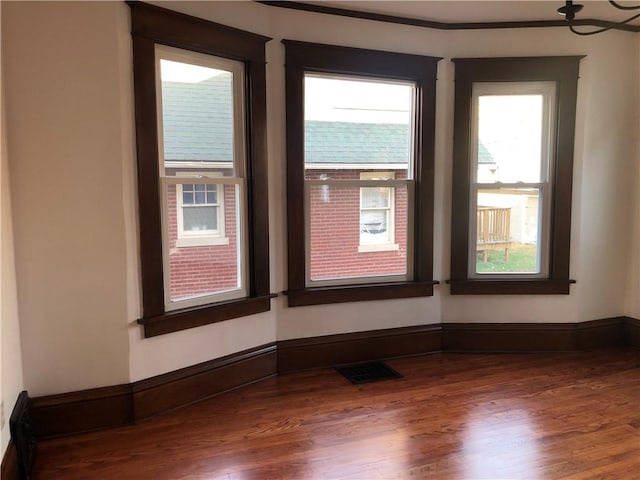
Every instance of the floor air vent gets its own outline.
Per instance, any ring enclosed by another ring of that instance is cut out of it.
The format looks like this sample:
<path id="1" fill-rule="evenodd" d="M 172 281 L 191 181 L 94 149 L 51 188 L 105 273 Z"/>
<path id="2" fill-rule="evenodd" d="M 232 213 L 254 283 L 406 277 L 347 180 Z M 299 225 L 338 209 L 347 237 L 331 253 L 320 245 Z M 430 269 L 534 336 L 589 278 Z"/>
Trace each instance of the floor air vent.
<path id="1" fill-rule="evenodd" d="M 361 384 L 403 377 L 400 373 L 391 368 L 383 362 L 370 362 L 366 363 L 363 363 L 338 367 L 335 369 L 353 384 Z"/>

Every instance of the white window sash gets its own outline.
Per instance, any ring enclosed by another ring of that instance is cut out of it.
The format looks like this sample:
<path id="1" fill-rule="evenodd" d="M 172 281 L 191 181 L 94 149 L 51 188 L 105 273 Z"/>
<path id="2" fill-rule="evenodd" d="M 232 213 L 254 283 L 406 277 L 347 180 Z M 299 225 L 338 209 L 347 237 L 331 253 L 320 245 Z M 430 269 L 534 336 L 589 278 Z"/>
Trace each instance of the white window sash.
<path id="1" fill-rule="evenodd" d="M 245 135 L 244 72 L 244 64 L 236 61 L 161 45 L 155 45 L 156 81 L 156 94 L 158 145 L 158 157 L 162 206 L 161 210 L 164 291 L 165 311 L 175 310 L 246 297 L 248 293 L 247 281 L 248 277 L 248 239 L 246 234 L 248 227 L 247 208 L 245 199 L 246 183 L 244 178 L 246 157 Z M 160 62 L 163 59 L 228 71 L 233 74 L 233 149 L 234 153 L 233 176 L 227 177 L 197 173 L 194 177 L 182 176 L 167 176 L 165 170 L 163 127 L 162 86 Z M 171 302 L 170 291 L 170 267 L 168 223 L 168 186 L 182 183 L 199 184 L 236 185 L 237 246 L 238 270 L 238 287 L 210 294 L 199 295 Z"/>
<path id="2" fill-rule="evenodd" d="M 552 153 L 555 127 L 553 115 L 556 95 L 555 82 L 478 82 L 473 84 L 472 103 L 472 129 L 470 143 L 471 147 L 469 205 L 468 269 L 468 277 L 479 280 L 526 279 L 548 278 L 551 218 L 551 200 L 552 191 L 550 178 L 554 161 Z M 478 161 L 477 147 L 479 143 L 478 134 L 479 123 L 478 98 L 485 95 L 517 96 L 522 95 L 543 95 L 540 179 L 538 182 L 477 182 Z M 528 188 L 537 190 L 540 196 L 538 217 L 537 254 L 536 262 L 540 271 L 533 273 L 514 272 L 494 273 L 477 273 L 477 202 L 478 190 L 520 190 Z"/>

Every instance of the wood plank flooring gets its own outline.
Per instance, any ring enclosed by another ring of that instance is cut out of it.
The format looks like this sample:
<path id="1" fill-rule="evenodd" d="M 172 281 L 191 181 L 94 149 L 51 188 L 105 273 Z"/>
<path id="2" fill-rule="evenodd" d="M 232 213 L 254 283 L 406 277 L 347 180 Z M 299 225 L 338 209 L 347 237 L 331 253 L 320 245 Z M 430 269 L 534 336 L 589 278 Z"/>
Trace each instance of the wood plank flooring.
<path id="1" fill-rule="evenodd" d="M 228 480 L 269 479 L 407 479 L 414 478 L 463 479 L 640 479 L 640 352 L 606 351 L 602 352 L 553 354 L 489 355 L 438 354 L 388 361 L 389 365 L 403 374 L 405 378 L 355 386 L 330 368 L 272 378 L 136 425 L 40 443 L 34 479 L 224 479 Z"/>

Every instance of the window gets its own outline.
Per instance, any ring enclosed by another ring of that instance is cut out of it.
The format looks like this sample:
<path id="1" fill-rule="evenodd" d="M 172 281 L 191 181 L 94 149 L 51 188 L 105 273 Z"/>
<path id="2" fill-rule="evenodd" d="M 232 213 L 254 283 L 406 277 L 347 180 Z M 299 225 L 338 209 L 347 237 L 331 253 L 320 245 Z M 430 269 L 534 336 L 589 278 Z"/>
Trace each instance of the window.
<path id="1" fill-rule="evenodd" d="M 395 233 L 395 188 L 391 186 L 381 186 L 377 187 L 361 187 L 360 192 L 360 235 L 358 252 L 393 250 L 399 250 L 399 245 L 394 243 Z M 394 172 L 363 172 L 359 174 L 361 180 L 376 180 L 381 181 L 394 180 L 395 176 Z"/>
<path id="2" fill-rule="evenodd" d="M 270 308 L 268 280 L 268 223 L 266 189 L 266 173 L 264 43 L 269 39 L 141 3 L 131 3 L 134 56 L 134 83 L 136 106 L 136 125 L 143 309 L 142 324 L 147 337 L 264 311 Z"/>
<path id="3" fill-rule="evenodd" d="M 451 267 L 451 294 L 497 293 L 569 293 L 569 258 L 573 146 L 579 57 L 548 57 L 543 58 L 475 59 L 454 59 L 456 67 L 456 82 Z"/>
<path id="4" fill-rule="evenodd" d="M 229 244 L 229 239 L 225 237 L 224 212 L 224 192 L 222 187 L 219 192 L 217 184 L 178 184 L 176 193 L 177 201 L 177 219 L 178 237 L 175 244 L 180 247 L 206 245 Z"/>
<path id="5" fill-rule="evenodd" d="M 429 295 L 433 293 L 432 266 L 433 196 L 433 147 L 435 104 L 435 77 L 437 58 L 305 43 L 285 40 L 287 77 L 287 141 L 289 288 L 287 292 L 289 306 Z"/>

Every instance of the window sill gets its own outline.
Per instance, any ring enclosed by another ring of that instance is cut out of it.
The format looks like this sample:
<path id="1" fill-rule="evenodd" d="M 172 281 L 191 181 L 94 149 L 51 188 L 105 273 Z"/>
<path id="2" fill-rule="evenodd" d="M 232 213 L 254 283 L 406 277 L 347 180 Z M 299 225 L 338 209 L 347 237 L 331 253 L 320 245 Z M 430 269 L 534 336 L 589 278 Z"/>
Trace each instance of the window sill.
<path id="1" fill-rule="evenodd" d="M 358 247 L 358 253 L 374 252 L 395 251 L 399 251 L 399 244 L 389 243 L 383 244 L 360 244 Z"/>
<path id="2" fill-rule="evenodd" d="M 211 246 L 216 246 L 229 245 L 229 237 L 184 237 L 182 238 L 177 238 L 175 246 L 178 247 L 188 247 Z"/>
<path id="3" fill-rule="evenodd" d="M 570 284 L 577 282 L 575 280 L 567 279 L 553 280 L 555 279 L 529 280 L 470 280 L 450 280 L 446 282 L 450 284 L 450 295 L 516 295 L 531 294 L 535 295 L 558 294 L 570 294 Z"/>
<path id="4" fill-rule="evenodd" d="M 147 338 L 183 330 L 250 315 L 270 311 L 270 299 L 277 295 L 265 295 L 257 297 L 250 297 L 197 307 L 173 311 L 156 316 L 139 319 L 138 323 L 144 327 L 144 337 Z"/>
<path id="5" fill-rule="evenodd" d="M 422 281 L 420 282 L 388 283 L 384 284 L 369 284 L 346 286 L 322 287 L 316 287 L 297 290 L 291 290 L 284 292 L 288 298 L 288 306 L 291 307 L 337 303 L 378 300 L 402 298 L 433 296 L 433 285 L 438 284 L 438 281 Z"/>

